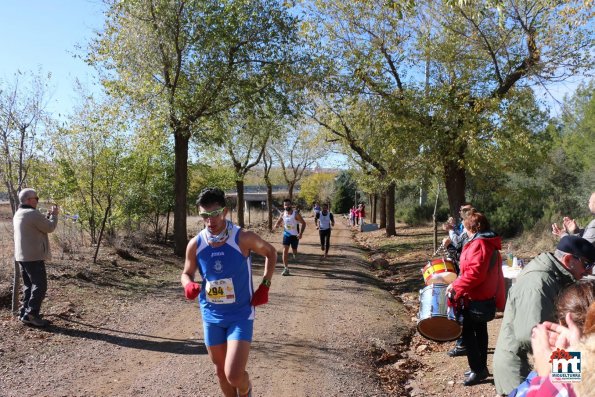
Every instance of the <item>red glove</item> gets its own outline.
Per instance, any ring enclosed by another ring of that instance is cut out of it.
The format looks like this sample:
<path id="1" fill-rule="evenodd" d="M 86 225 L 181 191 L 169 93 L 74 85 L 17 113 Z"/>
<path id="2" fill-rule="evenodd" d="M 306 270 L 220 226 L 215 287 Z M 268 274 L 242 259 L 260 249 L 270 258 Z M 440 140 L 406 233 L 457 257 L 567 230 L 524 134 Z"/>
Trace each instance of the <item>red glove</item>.
<path id="1" fill-rule="evenodd" d="M 252 306 L 257 306 L 268 303 L 268 299 L 269 287 L 263 284 L 261 284 L 258 288 L 253 295 L 251 302 Z"/>
<path id="2" fill-rule="evenodd" d="M 185 293 L 185 297 L 190 300 L 193 300 L 197 298 L 200 292 L 201 288 L 199 284 L 194 282 L 190 282 L 184 287 Z"/>

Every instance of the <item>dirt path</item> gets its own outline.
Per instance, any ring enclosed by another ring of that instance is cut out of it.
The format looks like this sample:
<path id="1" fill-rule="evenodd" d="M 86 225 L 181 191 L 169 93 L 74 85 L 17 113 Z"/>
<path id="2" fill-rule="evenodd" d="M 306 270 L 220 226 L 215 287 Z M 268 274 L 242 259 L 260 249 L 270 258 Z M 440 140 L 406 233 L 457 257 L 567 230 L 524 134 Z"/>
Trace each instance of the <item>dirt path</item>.
<path id="1" fill-rule="evenodd" d="M 213 369 L 202 342 L 202 329 L 197 303 L 184 301 L 178 279 L 180 264 L 171 264 L 170 277 L 158 287 L 143 295 L 133 295 L 134 299 L 118 299 L 104 293 L 106 288 L 114 288 L 115 283 L 78 292 L 96 300 L 96 305 L 75 316 L 69 316 L 73 304 L 68 302 L 59 307 L 58 291 L 49 292 L 51 327 L 45 331 L 24 327 L 4 312 L 0 324 L 4 340 L 0 345 L 0 396 L 20 396 L 32 394 L 43 396 L 220 396 Z M 255 336 L 248 368 L 252 378 L 255 395 L 276 397 L 291 396 L 387 396 L 378 381 L 370 356 L 376 349 L 397 344 L 410 327 L 410 316 L 377 279 L 364 270 L 362 253 L 354 247 L 350 231 L 341 219 L 332 235 L 331 257 L 323 260 L 312 218 L 307 218 L 308 225 L 297 260 L 291 260 L 292 276 L 282 278 L 279 265 L 274 277 L 269 304 L 258 308 L 255 326 Z M 267 237 L 280 250 L 281 231 Z M 255 266 L 255 284 L 261 280 L 261 263 Z"/>

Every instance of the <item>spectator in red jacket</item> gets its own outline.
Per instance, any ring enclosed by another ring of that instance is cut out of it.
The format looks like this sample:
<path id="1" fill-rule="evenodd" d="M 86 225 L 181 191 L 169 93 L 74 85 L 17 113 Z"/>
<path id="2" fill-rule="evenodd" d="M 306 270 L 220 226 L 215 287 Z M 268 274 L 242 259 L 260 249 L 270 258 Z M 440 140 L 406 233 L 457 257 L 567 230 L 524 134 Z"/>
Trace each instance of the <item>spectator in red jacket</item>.
<path id="1" fill-rule="evenodd" d="M 470 369 L 465 373 L 466 377 L 464 382 L 465 386 L 475 385 L 489 376 L 487 365 L 487 357 L 488 339 L 487 322 L 494 318 L 496 309 L 503 310 L 505 305 L 505 289 L 500 256 L 501 238 L 491 231 L 487 218 L 480 212 L 472 211 L 464 221 L 464 226 L 469 237 L 469 242 L 464 246 L 460 260 L 460 273 L 458 278 L 447 288 L 447 292 L 457 301 L 462 309 L 463 319 L 463 337 L 464 343 L 467 348 L 467 357 Z"/>
<path id="2" fill-rule="evenodd" d="M 363 225 L 365 220 L 365 204 L 361 203 L 360 203 L 358 207 L 359 221 L 358 225 Z"/>
<path id="3" fill-rule="evenodd" d="M 354 226 L 358 226 L 359 225 L 360 215 L 360 207 L 358 206 L 354 206 Z"/>

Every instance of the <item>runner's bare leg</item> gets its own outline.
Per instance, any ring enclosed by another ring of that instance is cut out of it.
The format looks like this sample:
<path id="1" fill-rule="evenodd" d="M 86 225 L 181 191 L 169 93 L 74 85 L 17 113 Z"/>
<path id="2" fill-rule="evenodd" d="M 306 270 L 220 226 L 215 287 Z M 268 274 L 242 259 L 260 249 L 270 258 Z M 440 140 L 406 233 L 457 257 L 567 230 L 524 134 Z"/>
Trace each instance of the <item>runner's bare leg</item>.
<path id="1" fill-rule="evenodd" d="M 289 245 L 284 245 L 283 248 L 283 259 L 282 257 L 284 268 L 288 268 L 288 261 Z"/>
<path id="2" fill-rule="evenodd" d="M 228 382 L 238 390 L 240 397 L 248 393 L 250 385 L 248 372 L 246 370 L 250 349 L 250 342 L 239 340 L 228 340 L 227 356 L 225 362 L 225 372 Z"/>
<path id="3" fill-rule="evenodd" d="M 211 359 L 214 364 L 216 369 L 216 373 L 219 381 L 220 387 L 225 397 L 237 397 L 236 388 L 231 385 L 227 379 L 225 371 L 225 363 L 227 352 L 227 343 L 223 343 L 225 344 L 215 345 L 206 348 Z"/>
<path id="4" fill-rule="evenodd" d="M 250 348 L 250 343 L 246 341 L 231 340 L 224 344 L 207 347 L 208 353 L 216 367 L 216 371 L 221 389 L 225 397 L 237 397 L 238 390 L 241 396 L 247 393 L 250 386 L 248 374 L 245 369 L 247 364 Z"/>

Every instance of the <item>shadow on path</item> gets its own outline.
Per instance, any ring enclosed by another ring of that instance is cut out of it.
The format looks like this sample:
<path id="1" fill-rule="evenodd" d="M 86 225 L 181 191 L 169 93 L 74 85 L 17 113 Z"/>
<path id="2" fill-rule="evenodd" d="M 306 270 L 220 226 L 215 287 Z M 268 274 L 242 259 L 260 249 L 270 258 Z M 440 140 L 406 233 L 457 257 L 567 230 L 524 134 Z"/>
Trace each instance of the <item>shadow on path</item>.
<path id="1" fill-rule="evenodd" d="M 79 338 L 102 341 L 116 345 L 129 348 L 167 353 L 187 355 L 206 355 L 207 351 L 203 343 L 197 340 L 185 339 L 174 339 L 132 332 L 122 331 L 108 328 L 100 327 L 66 318 L 60 316 L 56 316 L 64 321 L 88 328 L 86 329 L 80 329 L 68 328 L 52 324 L 45 329 L 47 332 Z M 127 335 L 127 336 L 114 335 L 113 333 Z"/>
<path id="2" fill-rule="evenodd" d="M 353 281 L 359 284 L 371 285 L 382 289 L 389 290 L 392 288 L 392 283 L 386 282 L 372 275 L 366 266 L 365 261 L 345 255 L 332 255 L 325 259 L 321 258 L 321 254 L 315 254 L 299 253 L 297 260 L 290 259 L 289 264 L 289 268 L 292 273 L 290 277 L 321 278 L 336 279 L 348 281 Z M 262 269 L 262 263 L 253 263 L 253 269 Z M 277 269 L 281 269 L 282 264 L 277 263 Z"/>

